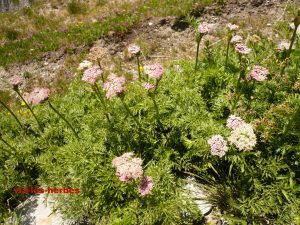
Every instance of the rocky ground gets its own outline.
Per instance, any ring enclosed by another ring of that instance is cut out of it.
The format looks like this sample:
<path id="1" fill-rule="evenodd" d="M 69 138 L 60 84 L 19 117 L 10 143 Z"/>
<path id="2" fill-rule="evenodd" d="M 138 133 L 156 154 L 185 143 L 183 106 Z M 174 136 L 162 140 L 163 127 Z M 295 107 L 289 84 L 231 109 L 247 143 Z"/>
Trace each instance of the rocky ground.
<path id="1" fill-rule="evenodd" d="M 72 54 L 67 54 L 65 47 L 55 52 L 46 53 L 42 59 L 13 65 L 6 69 L 0 68 L 0 84 L 2 89 L 8 89 L 6 79 L 17 74 L 29 79 L 26 89 L 30 89 L 30 86 L 55 84 L 60 81 L 71 80 L 76 74 L 76 70 L 74 70 L 74 63 L 78 63 L 80 53 L 84 52 L 88 52 L 86 59 L 94 61 L 99 57 L 106 70 L 114 70 L 116 66 L 122 63 L 122 67 L 125 71 L 135 69 L 135 62 L 126 55 L 125 49 L 129 44 L 134 42 L 139 43 L 144 51 L 143 60 L 149 63 L 154 61 L 167 62 L 180 59 L 193 59 L 195 54 L 195 48 L 194 31 L 187 23 L 180 21 L 178 18 L 170 17 L 164 18 L 149 18 L 137 26 L 129 33 L 123 36 L 117 36 L 113 31 L 106 37 L 97 41 L 91 48 L 84 46 L 74 50 Z M 272 0 L 254 0 L 250 1 L 240 0 L 232 0 L 222 7 L 215 5 L 205 8 L 201 14 L 197 15 L 201 21 L 205 21 L 215 23 L 219 30 L 224 30 L 224 25 L 229 22 L 234 22 L 239 24 L 245 30 L 254 33 L 258 32 L 273 39 L 279 39 L 273 32 L 273 25 L 277 22 L 283 20 L 287 2 L 300 4 L 299 0 L 292 1 Z M 206 36 L 210 41 L 211 46 L 223 39 L 222 33 Z"/>

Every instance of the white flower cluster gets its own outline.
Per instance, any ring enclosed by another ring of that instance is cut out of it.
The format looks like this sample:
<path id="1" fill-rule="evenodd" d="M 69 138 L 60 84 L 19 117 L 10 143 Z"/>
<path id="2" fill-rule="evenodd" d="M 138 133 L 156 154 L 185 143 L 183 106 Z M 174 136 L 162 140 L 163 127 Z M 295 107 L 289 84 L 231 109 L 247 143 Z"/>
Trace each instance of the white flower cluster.
<path id="1" fill-rule="evenodd" d="M 252 127 L 252 125 L 245 122 L 239 117 L 233 115 L 231 116 L 230 116 L 227 122 L 227 126 L 231 128 L 232 128 L 231 134 L 228 140 L 230 143 L 235 145 L 240 151 L 248 151 L 253 150 L 253 149 L 257 143 L 256 136 Z"/>
<path id="2" fill-rule="evenodd" d="M 230 136 L 228 137 L 228 141 L 229 143 L 234 145 L 241 151 L 249 151 L 253 150 L 257 142 L 256 136 L 253 129 L 251 124 L 246 123 L 243 119 L 234 115 L 230 115 L 228 119 L 227 120 L 227 124 L 226 124 L 228 128 L 232 129 Z M 208 139 L 208 144 L 210 145 L 211 149 L 211 154 L 219 157 L 223 157 L 226 153 L 228 150 L 228 148 L 226 140 L 220 135 L 215 135 Z"/>

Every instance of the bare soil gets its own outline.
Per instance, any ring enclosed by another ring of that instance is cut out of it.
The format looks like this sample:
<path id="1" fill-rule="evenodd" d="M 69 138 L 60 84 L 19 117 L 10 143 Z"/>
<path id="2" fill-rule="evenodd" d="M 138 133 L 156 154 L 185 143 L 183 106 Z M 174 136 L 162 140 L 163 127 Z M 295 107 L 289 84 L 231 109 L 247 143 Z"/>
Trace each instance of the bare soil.
<path id="1" fill-rule="evenodd" d="M 75 50 L 74 55 L 66 54 L 65 48 L 58 51 L 48 53 L 41 59 L 13 65 L 5 70 L 0 68 L 0 85 L 2 90 L 9 89 L 6 79 L 14 75 L 20 75 L 26 78 L 28 81 L 25 88 L 27 90 L 34 85 L 44 85 L 49 86 L 63 80 L 70 80 L 77 74 L 73 67 L 78 65 L 79 55 L 82 51 L 89 51 L 86 58 L 95 62 L 97 58 L 101 58 L 101 62 L 104 69 L 111 71 L 120 69 L 120 64 L 123 70 L 135 73 L 136 68 L 135 60 L 128 56 L 126 52 L 126 47 L 132 43 L 137 43 L 143 48 L 143 62 L 150 63 L 158 61 L 163 62 L 168 62 L 181 59 L 193 59 L 195 55 L 195 41 L 194 30 L 186 23 L 175 17 L 167 17 L 163 18 L 149 18 L 135 27 L 130 33 L 120 36 L 113 32 L 106 37 L 99 40 L 90 48 L 84 46 Z M 200 21 L 206 21 L 211 23 L 215 23 L 219 30 L 224 29 L 226 23 L 231 22 L 239 24 L 245 31 L 258 32 L 262 35 L 270 37 L 276 40 L 277 36 L 273 32 L 273 24 L 284 19 L 287 2 L 296 4 L 300 6 L 300 0 L 289 1 L 277 0 L 230 0 L 223 6 L 215 4 L 206 8 L 203 11 L 195 13 Z M 226 37 L 222 33 L 206 36 L 212 46 Z"/>

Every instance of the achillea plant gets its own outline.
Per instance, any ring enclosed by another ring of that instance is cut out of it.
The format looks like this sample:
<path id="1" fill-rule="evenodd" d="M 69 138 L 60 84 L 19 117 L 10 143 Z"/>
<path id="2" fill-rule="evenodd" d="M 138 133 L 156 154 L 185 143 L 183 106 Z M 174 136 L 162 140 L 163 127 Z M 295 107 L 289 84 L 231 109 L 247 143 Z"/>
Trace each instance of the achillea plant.
<path id="1" fill-rule="evenodd" d="M 0 99 L 0 104 L 8 111 L 10 115 L 12 115 L 22 130 L 25 131 L 24 127 L 18 118 L 12 110 Z"/>
<path id="2" fill-rule="evenodd" d="M 152 177 L 150 176 L 144 176 L 144 171 L 142 167 L 143 160 L 140 158 L 134 157 L 134 153 L 132 152 L 128 152 L 118 157 L 116 157 L 112 160 L 112 164 L 116 169 L 116 176 L 118 176 L 120 181 L 123 182 L 128 183 L 133 181 L 134 180 L 139 180 L 140 182 L 138 189 L 138 193 L 139 192 L 141 196 L 145 196 L 151 193 L 152 190 L 154 186 L 153 184 Z"/>
<path id="3" fill-rule="evenodd" d="M 101 78 L 103 83 L 104 83 L 103 72 L 100 66 L 101 66 L 99 61 L 99 66 L 95 66 L 88 68 L 90 69 L 85 70 L 82 79 L 82 81 L 84 81 L 91 85 L 92 88 L 97 97 L 103 106 L 104 108 L 104 113 L 108 122 L 111 124 L 111 120 L 110 119 L 109 114 L 107 111 L 107 106 L 103 96 L 104 94 L 100 89 L 97 84 L 97 81 Z"/>
<path id="4" fill-rule="evenodd" d="M 256 144 L 256 136 L 254 133 L 252 126 L 249 124 L 245 124 L 241 126 L 240 126 L 232 131 L 232 132 L 229 138 L 228 137 L 229 142 L 233 144 L 241 151 L 248 151 L 253 150 Z"/>
<path id="5" fill-rule="evenodd" d="M 141 72 L 140 57 L 139 59 L 141 52 L 141 50 L 139 46 L 134 44 L 130 45 L 128 48 L 128 52 L 133 55 L 136 56 L 137 61 L 138 73 L 140 83 L 142 81 Z"/>
<path id="6" fill-rule="evenodd" d="M 216 156 L 223 157 L 226 153 L 228 150 L 227 142 L 224 139 L 221 135 L 215 135 L 208 140 L 208 144 L 210 145 L 211 149 L 211 154 Z"/>
<path id="7" fill-rule="evenodd" d="M 26 106 L 30 111 L 36 121 L 41 132 L 43 132 L 43 127 L 39 120 L 28 103 L 24 98 L 20 92 L 19 88 L 20 84 L 21 86 L 22 80 L 20 77 L 16 76 L 13 76 L 9 81 L 12 86 L 13 89 L 25 104 Z M 29 94 L 28 99 L 32 104 L 38 104 L 39 98 L 42 98 L 44 93 L 43 94 L 43 89 L 40 93 L 40 91 L 35 89 L 32 93 Z"/>
<path id="8" fill-rule="evenodd" d="M 158 86 L 161 79 L 164 73 L 164 70 L 161 64 L 157 63 L 156 64 L 148 65 L 144 67 L 144 71 L 148 76 L 150 78 L 154 79 L 156 82 L 156 84 L 154 85 L 150 83 L 144 83 L 143 85 L 146 90 L 148 90 L 148 94 L 151 99 L 152 99 L 156 113 L 158 123 L 163 129 L 163 126 L 160 120 L 160 115 L 158 106 L 155 98 Z M 151 91 L 153 88 L 153 92 Z"/>
<path id="9" fill-rule="evenodd" d="M 240 67 L 239 70 L 239 75 L 236 86 L 236 92 L 237 96 L 233 104 L 232 110 L 235 110 L 237 104 L 242 94 L 241 86 L 241 82 L 242 78 L 244 81 L 245 77 L 245 74 L 247 66 L 247 64 L 244 58 L 243 57 L 250 54 L 252 50 L 249 48 L 243 43 L 236 43 L 235 46 L 235 51 L 237 52 L 239 60 Z"/>
<path id="10" fill-rule="evenodd" d="M 114 97 L 119 97 L 128 115 L 133 118 L 136 123 L 140 128 L 141 126 L 141 125 L 137 118 L 135 117 L 124 100 L 125 95 L 124 94 L 126 90 L 126 85 L 125 87 L 126 82 L 126 78 L 122 76 L 120 77 L 113 73 L 109 75 L 106 81 L 103 86 L 103 88 L 106 93 L 106 98 L 110 100 Z"/>
<path id="11" fill-rule="evenodd" d="M 133 152 L 127 152 L 122 155 L 122 156 L 114 158 L 112 162 L 112 164 L 116 169 L 116 174 L 119 178 L 120 181 L 125 182 L 129 182 L 132 180 L 137 180 L 138 178 L 142 178 L 143 174 L 143 170 L 142 165 L 143 162 L 142 159 L 134 157 L 133 158 L 134 154 Z"/>
<path id="12" fill-rule="evenodd" d="M 196 41 L 197 45 L 196 50 L 196 54 L 195 71 L 196 71 L 198 67 L 199 55 L 200 43 L 204 35 L 205 35 L 212 31 L 214 27 L 214 24 L 206 23 L 208 22 L 202 22 L 204 23 L 200 23 L 196 32 Z"/>
<path id="13" fill-rule="evenodd" d="M 230 44 L 235 34 L 235 33 L 239 28 L 240 27 L 234 24 L 228 23 L 230 24 L 227 24 L 228 33 L 227 42 L 226 54 L 225 65 L 225 69 L 227 66 L 228 62 L 229 52 Z M 237 39 L 236 37 L 235 39 Z"/>
<path id="14" fill-rule="evenodd" d="M 142 179 L 138 190 L 141 195 L 141 196 L 145 196 L 150 194 L 154 186 L 153 181 L 151 176 L 144 176 Z"/>

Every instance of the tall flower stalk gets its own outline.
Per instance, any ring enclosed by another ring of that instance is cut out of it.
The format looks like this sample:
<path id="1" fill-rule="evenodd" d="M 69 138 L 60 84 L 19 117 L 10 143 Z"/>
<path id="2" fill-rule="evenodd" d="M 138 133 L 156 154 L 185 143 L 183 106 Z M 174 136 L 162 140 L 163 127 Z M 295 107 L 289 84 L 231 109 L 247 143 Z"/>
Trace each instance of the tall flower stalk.
<path id="1" fill-rule="evenodd" d="M 148 92 L 149 97 L 152 99 L 155 111 L 156 111 L 156 116 L 158 124 L 163 128 L 163 126 L 160 120 L 160 115 L 157 103 L 155 98 L 156 96 L 158 86 L 163 74 L 164 74 L 164 70 L 162 66 L 158 63 L 155 64 L 144 66 L 144 70 L 148 77 L 155 80 L 156 82 L 156 84 L 146 83 L 143 84 L 144 87 Z M 152 91 L 151 93 L 152 89 L 154 89 L 153 92 Z"/>
<path id="2" fill-rule="evenodd" d="M 21 94 L 18 88 L 13 89 L 15 90 L 15 91 L 25 104 L 26 106 L 30 111 L 37 123 L 40 131 L 43 132 L 43 127 L 39 120 L 35 114 L 33 110 L 28 103 Z"/>
<path id="3" fill-rule="evenodd" d="M 238 93 L 238 94 L 234 102 L 234 104 L 232 110 L 234 110 L 235 109 L 238 102 L 242 94 L 241 85 L 241 80 L 245 78 L 245 73 L 247 65 L 246 64 L 243 58 L 244 55 L 247 55 L 251 53 L 251 49 L 247 48 L 248 47 L 244 44 L 242 43 L 238 43 L 235 45 L 235 49 L 238 55 L 240 67 L 240 71 L 236 86 L 236 93 Z"/>
<path id="4" fill-rule="evenodd" d="M 17 122 L 21 128 L 21 129 L 25 131 L 25 129 L 21 122 L 20 121 L 11 109 L 1 100 L 0 99 L 0 104 L 12 115 Z"/>
<path id="5" fill-rule="evenodd" d="M 124 99 L 124 95 L 120 96 L 120 99 L 128 115 L 133 118 L 133 119 L 138 126 L 140 129 L 141 127 L 141 125 L 139 121 L 133 114 L 126 103 L 125 103 Z"/>
<path id="6" fill-rule="evenodd" d="M 102 104 L 104 108 L 105 112 L 104 113 L 106 118 L 110 125 L 112 125 L 111 120 L 110 121 L 109 115 L 107 111 L 107 106 L 105 101 L 102 95 L 102 92 L 101 92 L 99 87 L 96 82 L 92 87 L 92 88 L 99 100 Z"/>
<path id="7" fill-rule="evenodd" d="M 196 35 L 196 44 L 197 42 L 196 53 L 195 67 L 195 71 L 197 70 L 199 62 L 199 56 L 200 44 L 202 39 L 204 35 L 209 33 L 212 30 L 213 24 L 209 24 L 209 23 L 204 22 L 200 24 L 199 24 Z"/>
<path id="8" fill-rule="evenodd" d="M 300 24 L 300 10 L 298 10 L 298 15 L 295 17 L 294 22 L 294 29 L 293 34 L 291 38 L 290 44 L 285 57 L 283 67 L 282 67 L 280 75 L 282 76 L 284 74 L 285 70 L 288 65 L 289 60 L 294 43 L 296 39 L 297 34 L 297 30 Z"/>
<path id="9" fill-rule="evenodd" d="M 203 36 L 203 35 L 200 34 L 196 39 L 197 46 L 196 49 L 196 53 L 195 68 L 195 72 L 197 70 L 198 66 L 199 55 L 200 43 Z"/>
<path id="10" fill-rule="evenodd" d="M 128 52 L 131 54 L 136 56 L 138 71 L 139 81 L 141 82 L 142 79 L 141 72 L 140 58 L 139 57 L 141 53 L 140 47 L 137 45 L 130 45 L 128 48 Z"/>
<path id="11" fill-rule="evenodd" d="M 28 103 L 24 98 L 20 92 L 19 87 L 22 83 L 22 79 L 18 76 L 13 76 L 10 80 L 9 78 L 9 83 L 11 84 L 13 89 L 25 104 L 26 106 L 29 110 L 33 116 L 36 121 L 41 132 L 43 131 L 43 127 L 38 119 L 32 109 L 29 105 Z M 29 98 L 33 99 L 34 98 L 38 97 L 41 93 L 38 92 L 40 91 L 35 90 L 30 94 Z M 14 117 L 16 118 L 15 115 Z"/>
<path id="12" fill-rule="evenodd" d="M 48 104 L 51 109 L 63 120 L 72 131 L 77 139 L 79 140 L 80 139 L 78 134 L 73 127 L 70 122 L 66 119 L 64 115 L 59 112 L 51 103 L 49 99 L 48 101 Z"/>
<path id="13" fill-rule="evenodd" d="M 124 100 L 124 93 L 126 90 L 126 89 L 125 85 L 126 81 L 125 77 L 118 77 L 118 76 L 114 74 L 110 74 L 107 79 L 103 86 L 103 88 L 106 92 L 106 95 L 107 99 L 111 99 L 114 97 L 120 97 L 120 99 L 128 115 L 133 118 L 137 125 L 141 128 L 141 125 L 137 118 L 135 117 L 127 105 Z"/>
<path id="14" fill-rule="evenodd" d="M 109 123 L 111 124 L 111 122 L 109 116 L 107 112 L 107 107 L 100 90 L 97 84 L 97 80 L 101 77 L 101 78 L 104 84 L 104 80 L 102 68 L 99 59 L 97 59 L 98 63 L 98 67 L 96 66 L 90 68 L 85 71 L 83 75 L 82 80 L 90 84 L 94 92 L 99 100 L 103 106 L 105 111 L 105 113 L 104 113 Z"/>
<path id="15" fill-rule="evenodd" d="M 225 64 L 225 68 L 227 68 L 228 62 L 229 53 L 230 45 L 232 39 L 236 31 L 239 27 L 237 25 L 229 23 L 228 25 L 227 23 L 228 35 L 227 40 L 226 55 Z"/>

